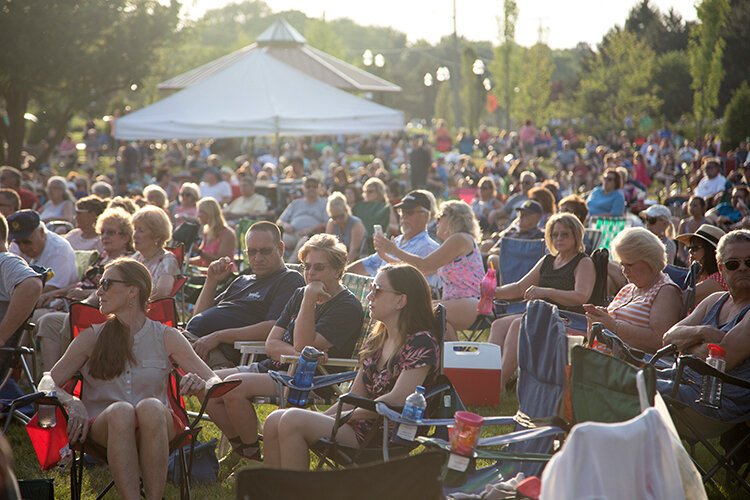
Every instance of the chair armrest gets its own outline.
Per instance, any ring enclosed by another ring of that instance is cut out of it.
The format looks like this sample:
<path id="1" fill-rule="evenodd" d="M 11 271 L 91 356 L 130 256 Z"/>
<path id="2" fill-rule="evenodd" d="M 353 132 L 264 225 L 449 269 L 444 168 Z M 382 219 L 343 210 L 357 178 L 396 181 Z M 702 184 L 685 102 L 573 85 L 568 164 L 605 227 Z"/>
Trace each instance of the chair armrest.
<path id="1" fill-rule="evenodd" d="M 236 341 L 234 344 L 235 349 L 240 351 L 243 354 L 265 354 L 265 342 L 261 341 Z"/>
<path id="2" fill-rule="evenodd" d="M 241 380 L 231 380 L 227 381 L 224 381 L 214 384 L 207 390 L 199 411 L 193 420 L 189 425 L 191 429 L 195 428 L 202 418 L 205 412 L 208 403 L 212 399 L 223 397 L 225 394 L 234 389 L 241 384 Z"/>
<path id="3" fill-rule="evenodd" d="M 340 358 L 329 358 L 326 362 L 320 365 L 321 366 L 343 367 L 348 368 L 354 369 L 358 365 L 358 361 L 354 359 Z M 281 355 L 280 360 L 281 364 L 292 364 L 296 363 L 299 359 L 299 355 Z"/>
<path id="4" fill-rule="evenodd" d="M 375 401 L 352 393 L 346 393 L 339 398 L 339 402 L 349 404 L 353 406 L 365 409 L 370 411 L 374 413 L 377 413 Z"/>
<path id="5" fill-rule="evenodd" d="M 750 390 L 750 381 L 734 377 L 711 366 L 701 359 L 691 355 L 687 356 L 680 356 L 678 359 L 678 366 L 689 367 L 702 376 L 712 376 L 718 378 L 724 383 L 737 386 L 746 389 Z"/>

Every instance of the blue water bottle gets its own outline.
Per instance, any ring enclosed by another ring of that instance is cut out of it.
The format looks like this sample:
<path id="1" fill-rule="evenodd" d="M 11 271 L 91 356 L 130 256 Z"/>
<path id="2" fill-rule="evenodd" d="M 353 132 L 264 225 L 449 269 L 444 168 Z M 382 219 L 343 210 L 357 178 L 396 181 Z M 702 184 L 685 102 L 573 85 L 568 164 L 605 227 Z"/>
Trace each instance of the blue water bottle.
<path id="1" fill-rule="evenodd" d="M 416 387 L 416 391 L 407 397 L 402 412 L 402 417 L 413 422 L 420 423 L 422 420 L 425 409 L 427 405 L 424 395 L 425 389 L 422 385 Z"/>
<path id="2" fill-rule="evenodd" d="M 310 390 L 312 386 L 315 373 L 319 358 L 323 356 L 323 353 L 312 346 L 306 346 L 302 352 L 292 382 L 292 384 L 299 389 L 291 389 L 288 398 L 288 402 L 292 405 L 300 407 L 304 407 L 307 403 Z"/>

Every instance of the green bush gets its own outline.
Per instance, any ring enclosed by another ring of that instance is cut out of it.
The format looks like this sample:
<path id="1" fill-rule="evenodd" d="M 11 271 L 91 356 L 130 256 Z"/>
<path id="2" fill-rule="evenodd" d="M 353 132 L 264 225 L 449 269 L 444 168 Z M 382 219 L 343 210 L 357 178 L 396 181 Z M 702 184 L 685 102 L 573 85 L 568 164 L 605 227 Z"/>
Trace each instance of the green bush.
<path id="1" fill-rule="evenodd" d="M 726 150 L 736 148 L 740 142 L 750 136 L 750 87 L 747 82 L 743 82 L 741 86 L 735 90 L 732 97 L 725 110 L 724 120 L 721 137 L 723 142 L 726 146 Z"/>

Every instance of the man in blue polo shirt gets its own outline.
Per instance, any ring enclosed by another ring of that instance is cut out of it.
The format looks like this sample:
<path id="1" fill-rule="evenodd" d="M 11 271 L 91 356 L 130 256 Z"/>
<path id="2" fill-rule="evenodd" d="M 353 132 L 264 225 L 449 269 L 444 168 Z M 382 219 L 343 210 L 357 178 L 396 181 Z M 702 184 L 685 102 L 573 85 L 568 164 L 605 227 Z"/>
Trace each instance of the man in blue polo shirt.
<path id="1" fill-rule="evenodd" d="M 304 279 L 300 273 L 287 269 L 283 261 L 284 247 L 279 228 L 275 224 L 263 221 L 252 225 L 246 235 L 248 261 L 255 274 L 237 277 L 223 293 L 214 298 L 217 286 L 229 276 L 232 266 L 231 260 L 225 257 L 211 263 L 207 271 L 206 282 L 196 303 L 194 316 L 187 325 L 186 329 L 191 336 L 199 338 L 193 343 L 194 350 L 213 367 L 237 365 L 241 356 L 233 347 L 235 341 L 264 341 L 296 289 L 305 285 Z"/>
<path id="2" fill-rule="evenodd" d="M 439 244 L 429 236 L 426 229 L 436 210 L 434 196 L 426 190 L 415 190 L 408 193 L 394 208 L 399 211 L 401 230 L 402 234 L 395 239 L 396 245 L 405 251 L 424 258 L 438 248 Z M 386 262 L 376 253 L 352 263 L 347 267 L 347 272 L 363 275 L 375 276 L 377 272 Z M 439 280 L 436 274 L 427 276 L 428 281 L 433 289 L 438 288 Z"/>

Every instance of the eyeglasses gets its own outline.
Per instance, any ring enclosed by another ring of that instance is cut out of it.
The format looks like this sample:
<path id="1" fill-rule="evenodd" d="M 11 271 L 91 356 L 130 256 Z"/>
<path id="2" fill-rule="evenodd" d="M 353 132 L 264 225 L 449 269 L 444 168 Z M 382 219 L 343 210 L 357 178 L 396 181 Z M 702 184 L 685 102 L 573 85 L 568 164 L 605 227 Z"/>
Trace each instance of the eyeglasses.
<path id="1" fill-rule="evenodd" d="M 102 236 L 109 236 L 124 235 L 124 233 L 120 231 L 110 230 L 104 230 L 99 234 Z"/>
<path id="2" fill-rule="evenodd" d="M 605 181 L 612 182 L 616 182 L 616 178 L 607 176 L 606 178 L 605 176 Z"/>
<path id="3" fill-rule="evenodd" d="M 113 283 L 119 283 L 128 284 L 126 281 L 108 278 L 99 281 L 98 288 L 99 288 L 106 292 L 110 289 Z"/>
<path id="4" fill-rule="evenodd" d="M 555 232 L 551 233 L 551 238 L 552 240 L 559 239 L 566 239 L 572 236 L 573 235 L 569 232 Z"/>
<path id="5" fill-rule="evenodd" d="M 269 256 L 274 252 L 275 248 L 271 247 L 267 247 L 265 248 L 256 249 L 252 248 L 248 248 L 246 251 L 247 257 L 254 257 L 258 255 L 265 257 Z"/>
<path id="6" fill-rule="evenodd" d="M 742 262 L 746 268 L 750 269 L 750 258 L 746 258 L 744 259 L 731 259 L 723 262 L 724 267 L 729 271 L 733 271 L 738 270 Z"/>
<path id="7" fill-rule="evenodd" d="M 426 210 L 416 209 L 399 209 L 398 212 L 401 217 L 409 217 L 415 215 L 413 214 L 422 213 L 430 213 Z"/>
<path id="8" fill-rule="evenodd" d="M 659 218 L 655 217 L 648 216 L 643 218 L 644 222 L 645 222 L 650 225 L 656 224 Z"/>
<path id="9" fill-rule="evenodd" d="M 687 247 L 686 247 L 688 252 L 690 253 L 694 253 L 698 251 L 703 249 L 703 246 L 699 245 L 692 245 Z"/>
<path id="10" fill-rule="evenodd" d="M 310 264 L 306 263 L 302 263 L 302 269 L 305 271 L 310 271 L 321 272 L 325 270 L 328 266 L 327 264 L 323 263 L 316 263 Z"/>
<path id="11" fill-rule="evenodd" d="M 374 282 L 371 286 L 371 293 L 376 297 L 381 293 L 388 293 L 401 294 L 403 293 L 395 290 L 385 288 L 381 286 Z"/>

